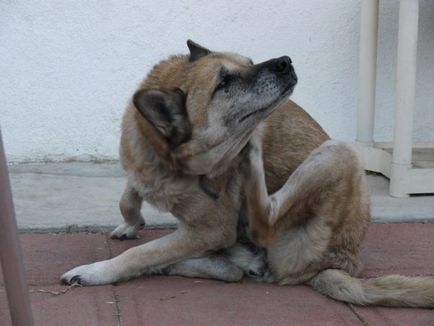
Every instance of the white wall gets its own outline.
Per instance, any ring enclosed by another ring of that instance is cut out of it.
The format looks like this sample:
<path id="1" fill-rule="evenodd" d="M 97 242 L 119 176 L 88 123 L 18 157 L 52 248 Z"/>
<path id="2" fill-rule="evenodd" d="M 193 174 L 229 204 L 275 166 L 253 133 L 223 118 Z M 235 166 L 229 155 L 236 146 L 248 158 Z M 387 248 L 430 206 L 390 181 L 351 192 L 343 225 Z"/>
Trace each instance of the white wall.
<path id="1" fill-rule="evenodd" d="M 231 50 L 250 56 L 257 62 L 287 53 L 293 59 L 300 81 L 293 98 L 317 119 L 334 138 L 354 140 L 357 98 L 358 48 L 360 2 L 347 0 L 239 1 L 197 1 L 193 0 L 163 1 L 92 1 L 88 0 L 66 1 L 41 0 L 16 2 L 5 0 L 0 2 L 0 121 L 9 160 L 17 161 L 117 158 L 120 119 L 127 99 L 152 65 L 169 54 L 186 52 L 185 40 L 190 38 L 216 50 Z M 390 140 L 393 120 L 394 87 L 398 14 L 397 1 L 381 1 L 378 99 L 376 134 L 378 140 Z M 416 129 L 415 134 L 417 140 L 434 140 L 434 1 L 426 0 L 421 3 Z"/>

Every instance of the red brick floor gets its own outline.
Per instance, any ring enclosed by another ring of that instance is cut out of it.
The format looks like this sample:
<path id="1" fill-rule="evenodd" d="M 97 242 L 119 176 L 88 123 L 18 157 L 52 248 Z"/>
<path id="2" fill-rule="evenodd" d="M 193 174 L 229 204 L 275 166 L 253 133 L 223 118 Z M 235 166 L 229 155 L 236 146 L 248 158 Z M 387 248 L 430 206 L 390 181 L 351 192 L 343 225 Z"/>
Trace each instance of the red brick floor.
<path id="1" fill-rule="evenodd" d="M 80 287 L 69 289 L 59 283 L 59 275 L 75 266 L 111 257 L 130 247 L 164 235 L 171 230 L 143 231 L 141 239 L 121 242 L 109 239 L 106 235 L 92 234 L 25 234 L 21 236 L 28 276 L 30 296 L 36 325 L 48 326 L 53 325 L 189 325 L 225 325 L 395 325 L 416 326 L 434 325 L 434 310 L 421 309 L 371 308 L 351 306 L 328 299 L 305 286 L 290 286 L 282 287 L 245 280 L 234 285 L 216 281 L 160 276 L 144 277 L 114 286 Z M 374 276 L 395 273 L 410 275 L 434 275 L 434 224 L 376 224 L 371 226 L 361 254 L 365 265 L 364 276 Z M 0 274 L 0 325 L 10 325 L 3 280 Z"/>

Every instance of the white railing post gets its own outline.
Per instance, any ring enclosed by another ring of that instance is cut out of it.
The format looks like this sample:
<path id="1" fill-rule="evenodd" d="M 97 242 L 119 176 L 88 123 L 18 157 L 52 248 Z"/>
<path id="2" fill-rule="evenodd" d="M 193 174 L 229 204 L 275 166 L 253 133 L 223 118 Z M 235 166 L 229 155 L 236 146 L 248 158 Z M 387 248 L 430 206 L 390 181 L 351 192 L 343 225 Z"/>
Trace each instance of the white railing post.
<path id="1" fill-rule="evenodd" d="M 418 29 L 418 17 L 419 5 L 418 0 L 400 0 L 399 21 L 398 44 L 397 59 L 396 92 L 396 103 L 393 154 L 391 172 L 391 176 L 390 195 L 397 197 L 402 197 L 408 195 L 405 188 L 405 180 L 412 163 L 412 139 L 413 117 L 415 101 L 416 64 Z"/>
<path id="2" fill-rule="evenodd" d="M 357 142 L 363 145 L 373 145 L 373 140 L 374 124 L 375 102 L 376 78 L 377 44 L 378 32 L 378 16 L 379 0 L 363 0 L 361 6 L 360 44 L 359 61 L 359 86 L 360 90 L 358 102 L 357 131 Z"/>

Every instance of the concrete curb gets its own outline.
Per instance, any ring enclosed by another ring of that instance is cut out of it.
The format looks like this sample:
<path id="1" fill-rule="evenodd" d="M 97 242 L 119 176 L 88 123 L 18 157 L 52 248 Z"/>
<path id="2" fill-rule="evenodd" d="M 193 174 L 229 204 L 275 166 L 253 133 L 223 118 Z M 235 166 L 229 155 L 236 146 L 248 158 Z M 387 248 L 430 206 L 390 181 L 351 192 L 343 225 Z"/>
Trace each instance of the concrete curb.
<path id="1" fill-rule="evenodd" d="M 111 230 L 119 224 L 122 220 L 118 207 L 118 201 L 126 182 L 125 174 L 116 160 L 106 162 L 79 162 L 23 164 L 9 166 L 10 175 L 19 230 L 24 232 L 105 232 Z M 423 223 L 434 222 L 434 196 L 418 196 L 407 198 L 393 198 L 388 195 L 388 180 L 380 175 L 368 175 L 368 182 L 371 194 L 373 223 Z M 142 209 L 142 213 L 147 223 L 146 228 L 161 228 L 174 227 L 177 222 L 171 214 L 158 211 L 144 202 Z"/>

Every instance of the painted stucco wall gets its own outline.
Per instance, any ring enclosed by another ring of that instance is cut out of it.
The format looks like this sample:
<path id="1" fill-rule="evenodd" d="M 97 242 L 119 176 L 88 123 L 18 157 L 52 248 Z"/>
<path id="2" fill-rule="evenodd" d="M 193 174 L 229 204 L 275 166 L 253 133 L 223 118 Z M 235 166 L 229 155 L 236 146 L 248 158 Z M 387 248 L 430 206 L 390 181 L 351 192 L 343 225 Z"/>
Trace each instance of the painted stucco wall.
<path id="1" fill-rule="evenodd" d="M 120 119 L 127 99 L 152 65 L 170 54 L 186 52 L 185 40 L 190 38 L 212 49 L 236 51 L 251 57 L 256 62 L 285 54 L 291 55 L 300 81 L 292 98 L 300 104 L 322 124 L 332 137 L 351 141 L 355 137 L 358 73 L 358 50 L 360 1 L 343 0 L 203 1 L 196 0 L 158 1 L 131 0 L 127 1 L 54 1 L 50 0 L 20 1 L 5 0 L 0 2 L 0 122 L 9 159 L 14 162 L 48 160 L 89 159 L 117 158 Z M 390 140 L 393 127 L 393 114 L 398 16 L 398 1 L 381 1 L 380 36 L 376 133 L 377 140 Z M 417 113 L 415 121 L 415 139 L 421 141 L 434 140 L 434 1 L 421 1 L 417 98 Z"/>

